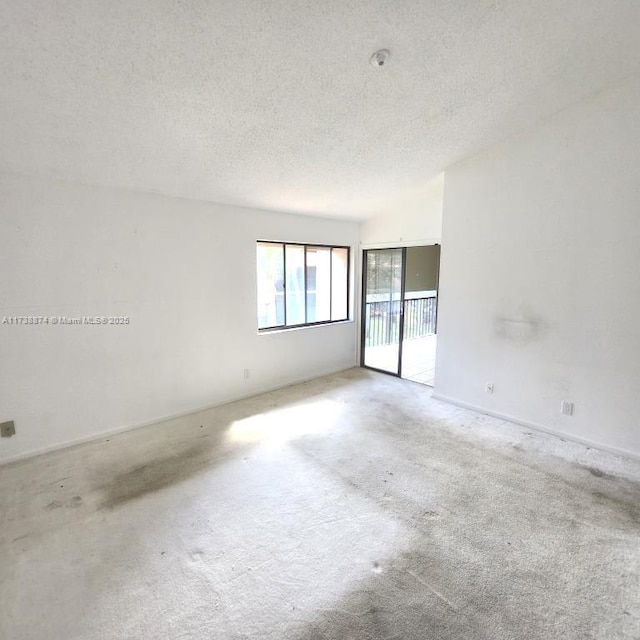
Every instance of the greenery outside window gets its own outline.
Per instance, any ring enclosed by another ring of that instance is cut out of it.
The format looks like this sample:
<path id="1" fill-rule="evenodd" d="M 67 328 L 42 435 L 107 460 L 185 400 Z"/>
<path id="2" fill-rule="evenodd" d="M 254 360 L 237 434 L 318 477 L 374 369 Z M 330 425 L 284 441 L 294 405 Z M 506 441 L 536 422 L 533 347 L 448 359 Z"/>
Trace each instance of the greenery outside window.
<path id="1" fill-rule="evenodd" d="M 259 330 L 300 327 L 348 320 L 350 247 L 257 241 L 257 310 Z"/>

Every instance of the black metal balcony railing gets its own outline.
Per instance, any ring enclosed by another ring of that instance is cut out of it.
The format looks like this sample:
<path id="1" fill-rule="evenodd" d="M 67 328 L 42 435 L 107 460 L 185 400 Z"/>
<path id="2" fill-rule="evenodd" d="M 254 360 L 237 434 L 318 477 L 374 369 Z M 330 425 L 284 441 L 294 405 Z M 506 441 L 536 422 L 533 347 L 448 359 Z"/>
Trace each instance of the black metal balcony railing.
<path id="1" fill-rule="evenodd" d="M 365 346 L 370 347 L 398 343 L 399 339 L 400 306 L 401 302 L 398 300 L 388 300 L 384 301 L 365 303 Z M 404 300 L 404 339 L 418 338 L 434 334 L 436 330 L 436 296 L 432 297 Z"/>

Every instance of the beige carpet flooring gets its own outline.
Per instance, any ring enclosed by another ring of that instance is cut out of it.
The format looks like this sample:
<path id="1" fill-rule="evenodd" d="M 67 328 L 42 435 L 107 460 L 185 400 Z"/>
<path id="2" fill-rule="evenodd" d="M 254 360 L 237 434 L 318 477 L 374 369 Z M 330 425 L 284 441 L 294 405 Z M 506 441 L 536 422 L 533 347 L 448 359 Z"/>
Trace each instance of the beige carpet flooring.
<path id="1" fill-rule="evenodd" d="M 611 640 L 640 638 L 640 464 L 432 400 L 430 388 L 358 368 L 249 399 L 0 468 L 0 637 L 7 640 L 205 640 L 209 639 L 302 640 Z"/>

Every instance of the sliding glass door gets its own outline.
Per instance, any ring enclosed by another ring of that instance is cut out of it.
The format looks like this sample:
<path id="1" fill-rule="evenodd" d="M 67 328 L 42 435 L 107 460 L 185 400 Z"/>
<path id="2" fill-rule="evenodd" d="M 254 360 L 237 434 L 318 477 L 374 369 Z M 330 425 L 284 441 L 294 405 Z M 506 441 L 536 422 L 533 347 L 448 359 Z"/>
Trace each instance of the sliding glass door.
<path id="1" fill-rule="evenodd" d="M 440 245 L 365 250 L 363 254 L 363 283 L 361 365 L 370 368 L 424 384 L 433 386 L 435 377 L 437 306 L 440 252 Z"/>
<path id="2" fill-rule="evenodd" d="M 401 347 L 403 330 L 404 260 L 405 248 L 368 250 L 364 252 L 363 271 L 363 300 L 362 365 L 399 376 L 401 368 Z"/>

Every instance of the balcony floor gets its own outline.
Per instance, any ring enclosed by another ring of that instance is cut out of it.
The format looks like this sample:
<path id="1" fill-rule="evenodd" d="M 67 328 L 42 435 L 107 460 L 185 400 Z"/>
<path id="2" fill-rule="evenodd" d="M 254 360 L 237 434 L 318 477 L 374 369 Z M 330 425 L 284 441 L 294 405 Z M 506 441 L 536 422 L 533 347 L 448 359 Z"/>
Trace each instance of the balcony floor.
<path id="1" fill-rule="evenodd" d="M 432 386 L 434 385 L 435 362 L 437 343 L 437 336 L 435 334 L 426 337 L 404 340 L 402 368 L 402 378 Z M 396 372 L 398 353 L 398 343 L 394 344 L 366 348 L 365 365 L 371 367 L 385 371 Z"/>

